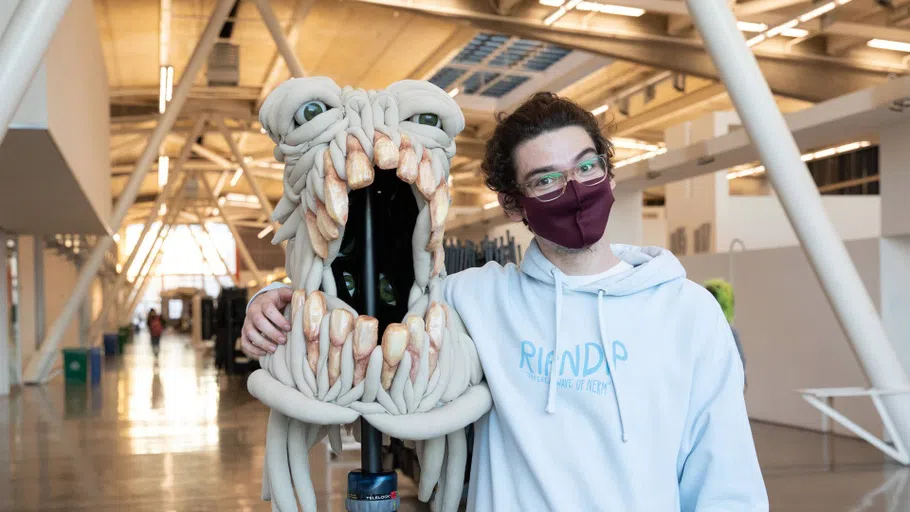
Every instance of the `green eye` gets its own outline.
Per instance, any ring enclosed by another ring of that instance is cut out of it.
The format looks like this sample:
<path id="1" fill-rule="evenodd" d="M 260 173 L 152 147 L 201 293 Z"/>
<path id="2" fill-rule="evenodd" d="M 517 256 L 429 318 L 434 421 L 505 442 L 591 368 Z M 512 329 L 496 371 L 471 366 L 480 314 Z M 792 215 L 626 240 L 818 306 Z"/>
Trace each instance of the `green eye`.
<path id="1" fill-rule="evenodd" d="M 420 124 L 429 126 L 433 126 L 437 128 L 442 128 L 441 122 L 438 115 L 427 113 L 423 114 L 418 114 L 412 117 L 410 121 Z"/>
<path id="2" fill-rule="evenodd" d="M 327 110 L 326 106 L 322 101 L 314 100 L 306 103 L 298 109 L 295 115 L 295 120 L 301 125 L 313 119 Z"/>
<path id="3" fill-rule="evenodd" d="M 394 288 L 393 288 L 391 283 L 384 274 L 380 274 L 379 279 L 379 297 L 381 301 L 388 305 L 393 306 L 397 305 Z"/>
<path id="4" fill-rule="evenodd" d="M 347 290 L 348 290 L 349 296 L 353 297 L 356 291 L 355 280 L 353 276 L 347 272 L 343 272 L 343 276 Z"/>

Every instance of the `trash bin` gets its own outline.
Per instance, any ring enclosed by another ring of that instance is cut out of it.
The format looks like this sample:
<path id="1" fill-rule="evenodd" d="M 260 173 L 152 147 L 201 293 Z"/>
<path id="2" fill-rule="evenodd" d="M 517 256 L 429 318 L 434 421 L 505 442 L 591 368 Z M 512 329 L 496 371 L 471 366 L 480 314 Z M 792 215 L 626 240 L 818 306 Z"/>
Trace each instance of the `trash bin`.
<path id="1" fill-rule="evenodd" d="M 118 331 L 119 353 L 122 354 L 124 353 L 125 346 L 130 340 L 130 331 L 129 327 L 121 327 Z"/>
<path id="2" fill-rule="evenodd" d="M 80 348 L 69 348 L 63 350 L 64 356 L 64 369 L 66 382 L 86 384 L 88 373 L 88 354 L 87 350 Z"/>
<path id="3" fill-rule="evenodd" d="M 105 355 L 115 355 L 119 353 L 118 342 L 118 334 L 114 333 L 107 333 L 103 335 L 103 341 L 104 351 Z"/>
<path id="4" fill-rule="evenodd" d="M 94 347 L 88 350 L 89 358 L 89 364 L 91 379 L 91 384 L 94 385 L 99 383 L 101 379 L 102 363 L 102 351 L 100 347 Z"/>

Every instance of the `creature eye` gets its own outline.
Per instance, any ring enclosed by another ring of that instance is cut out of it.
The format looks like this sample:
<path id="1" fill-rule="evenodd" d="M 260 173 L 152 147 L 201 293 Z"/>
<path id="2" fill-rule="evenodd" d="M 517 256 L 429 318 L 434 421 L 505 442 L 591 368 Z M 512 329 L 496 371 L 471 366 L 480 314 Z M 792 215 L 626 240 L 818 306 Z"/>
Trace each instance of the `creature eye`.
<path id="1" fill-rule="evenodd" d="M 425 125 L 436 127 L 441 129 L 442 125 L 438 115 L 434 114 L 426 113 L 418 114 L 413 116 L 410 120 L 415 123 Z"/>
<path id="2" fill-rule="evenodd" d="M 322 101 L 317 100 L 313 100 L 306 103 L 299 108 L 295 114 L 295 120 L 301 125 L 313 119 L 328 110 L 326 106 Z"/>

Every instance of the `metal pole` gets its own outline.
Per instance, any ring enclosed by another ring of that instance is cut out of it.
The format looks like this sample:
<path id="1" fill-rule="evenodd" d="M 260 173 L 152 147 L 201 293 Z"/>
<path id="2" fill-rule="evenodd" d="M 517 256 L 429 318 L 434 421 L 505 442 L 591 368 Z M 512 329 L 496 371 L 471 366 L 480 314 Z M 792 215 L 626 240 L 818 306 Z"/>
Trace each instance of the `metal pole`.
<path id="1" fill-rule="evenodd" d="M 70 0 L 24 0 L 19 2 L 0 38 L 0 60 L 3 64 L 0 68 L 0 91 L 4 91 L 0 98 L 0 143 L 5 138 L 9 125 L 37 71 L 57 28 L 69 5 Z"/>
<path id="2" fill-rule="evenodd" d="M 118 231 L 129 209 L 132 205 L 163 140 L 173 125 L 188 96 L 195 78 L 205 62 L 235 1 L 236 0 L 219 0 L 207 25 L 172 95 L 172 100 L 161 115 L 158 124 L 152 133 L 131 177 L 118 199 L 109 225 L 114 232 Z M 31 358 L 25 372 L 24 378 L 27 383 L 40 383 L 46 381 L 57 354 L 57 350 L 67 327 L 75 315 L 79 305 L 88 291 L 93 279 L 103 262 L 105 254 L 112 246 L 114 242 L 112 236 L 101 236 L 78 279 L 74 287 L 72 295 L 53 325 L 39 352 Z M 15 67 L 4 65 L 8 69 Z"/>
<path id="3" fill-rule="evenodd" d="M 232 234 L 238 249 L 246 265 L 254 274 L 257 285 L 266 283 L 260 270 L 254 261 L 232 220 L 231 220 L 226 211 L 221 211 L 221 215 Z M 204 175 L 199 175 L 199 181 L 207 193 L 211 196 L 214 207 L 219 208 L 217 198 Z"/>
<path id="4" fill-rule="evenodd" d="M 10 283 L 8 278 L 7 251 L 7 234 L 2 230 L 0 230 L 0 396 L 7 396 L 10 392 L 10 370 L 11 364 L 9 350 L 11 329 L 10 328 L 10 311 L 8 297 Z"/>
<path id="5" fill-rule="evenodd" d="M 372 218 L 372 188 L 367 188 L 364 192 L 364 240 L 363 273 L 364 310 L 366 315 L 375 317 L 377 313 L 377 296 L 378 280 L 375 267 L 374 236 Z M 361 417 L 362 472 L 369 474 L 377 474 L 383 471 L 381 458 L 382 434 L 365 420 Z"/>
<path id="6" fill-rule="evenodd" d="M 44 237 L 40 235 L 33 236 L 34 244 L 33 260 L 34 270 L 35 304 L 34 302 L 35 314 L 35 329 L 36 349 L 40 347 L 41 340 L 43 342 L 46 327 L 45 312 L 45 281 L 44 277 L 45 263 L 45 255 L 46 243 Z"/>
<path id="7" fill-rule="evenodd" d="M 78 323 L 79 333 L 79 343 L 81 348 L 86 348 L 90 346 L 89 333 L 91 321 L 91 294 L 87 294 L 84 299 L 80 307 Z M 81 260 L 77 260 L 77 269 L 81 269 L 84 264 Z"/>
<path id="8" fill-rule="evenodd" d="M 257 0 L 256 3 L 261 15 L 279 50 L 293 77 L 305 77 L 306 73 L 302 65 L 295 54 L 283 32 L 281 26 L 272 9 L 268 0 Z M 295 32 L 295 28 L 292 25 L 289 35 Z M 292 18 L 292 23 L 297 20 Z"/>
<path id="9" fill-rule="evenodd" d="M 833 308 L 872 386 L 881 389 L 908 389 L 910 383 L 887 336 L 881 319 L 839 235 L 825 212 L 819 192 L 801 156 L 797 145 L 778 107 L 754 57 L 737 26 L 735 18 L 724 0 L 687 0 L 689 12 L 726 87 L 747 132 L 758 150 L 769 177 Z M 896 433 L 905 446 L 910 445 L 910 397 L 893 395 L 885 399 L 885 406 L 894 421 Z"/>

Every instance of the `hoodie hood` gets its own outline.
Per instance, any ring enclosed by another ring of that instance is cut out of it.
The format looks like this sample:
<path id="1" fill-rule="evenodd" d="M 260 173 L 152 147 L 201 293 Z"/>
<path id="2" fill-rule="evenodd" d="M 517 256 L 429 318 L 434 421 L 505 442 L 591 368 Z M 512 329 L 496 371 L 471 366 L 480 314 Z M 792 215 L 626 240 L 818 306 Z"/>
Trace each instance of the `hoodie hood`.
<path id="1" fill-rule="evenodd" d="M 610 296 L 621 296 L 630 295 L 662 284 L 677 279 L 686 277 L 685 269 L 676 257 L 668 250 L 658 247 L 643 247 L 621 244 L 611 244 L 611 249 L 618 258 L 634 267 L 632 270 L 585 285 L 574 290 Z M 562 272 L 542 254 L 536 239 L 529 246 L 520 267 L 525 274 L 543 283 L 555 285 L 557 277 Z"/>

